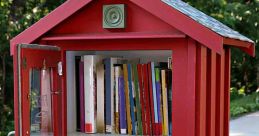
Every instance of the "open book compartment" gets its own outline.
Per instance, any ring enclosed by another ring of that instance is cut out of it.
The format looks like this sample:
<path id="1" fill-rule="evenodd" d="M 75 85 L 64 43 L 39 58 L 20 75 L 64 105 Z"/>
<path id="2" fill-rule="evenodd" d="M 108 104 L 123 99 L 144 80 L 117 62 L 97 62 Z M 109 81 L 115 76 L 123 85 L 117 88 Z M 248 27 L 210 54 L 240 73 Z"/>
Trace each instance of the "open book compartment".
<path id="1" fill-rule="evenodd" d="M 107 58 L 112 57 L 120 57 L 124 59 L 128 59 L 130 60 L 135 59 L 139 59 L 139 63 L 141 64 L 145 64 L 151 62 L 168 62 L 168 58 L 172 57 L 172 53 L 174 53 L 170 50 L 131 50 L 129 51 L 67 51 L 66 54 L 66 66 L 67 86 L 67 132 L 72 135 L 75 134 L 84 134 L 79 132 L 78 131 L 78 124 L 77 119 L 78 121 L 77 114 L 78 110 L 76 109 L 78 108 L 77 101 L 77 96 L 76 90 L 77 92 L 76 85 L 77 87 L 76 80 L 76 71 L 75 62 L 76 64 L 75 58 L 76 56 L 91 55 L 99 55 L 107 57 Z"/>

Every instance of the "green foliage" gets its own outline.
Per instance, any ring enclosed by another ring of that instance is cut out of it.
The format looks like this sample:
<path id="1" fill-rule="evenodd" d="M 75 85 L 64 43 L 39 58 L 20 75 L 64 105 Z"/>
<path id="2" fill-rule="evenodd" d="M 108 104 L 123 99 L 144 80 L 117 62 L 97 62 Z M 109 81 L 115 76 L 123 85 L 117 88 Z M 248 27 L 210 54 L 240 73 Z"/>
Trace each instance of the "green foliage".
<path id="1" fill-rule="evenodd" d="M 259 110 L 259 94 L 257 93 L 253 93 L 251 94 L 246 96 L 242 96 L 233 100 L 231 100 L 230 108 L 231 116 L 232 117 L 237 117 L 242 115 L 246 113 L 257 111 Z"/>
<path id="2" fill-rule="evenodd" d="M 259 1 L 257 0 L 208 0 L 185 0 L 186 2 L 207 14 L 217 19 L 233 29 L 250 38 L 255 41 L 255 44 L 258 45 L 259 39 Z M 257 88 L 259 84 L 259 57 L 253 58 L 247 55 L 238 49 L 232 49 L 232 73 L 231 82 L 233 87 L 240 88 L 245 86 L 245 92 L 248 93 L 254 92 Z M 256 47 L 256 54 L 259 54 L 259 49 Z"/>

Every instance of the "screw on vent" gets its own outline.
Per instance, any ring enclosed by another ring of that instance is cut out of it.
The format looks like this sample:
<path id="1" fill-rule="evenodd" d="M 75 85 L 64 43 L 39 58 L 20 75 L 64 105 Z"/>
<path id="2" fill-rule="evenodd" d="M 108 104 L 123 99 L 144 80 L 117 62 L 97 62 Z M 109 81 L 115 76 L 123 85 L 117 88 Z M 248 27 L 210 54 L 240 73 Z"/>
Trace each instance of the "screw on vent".
<path id="1" fill-rule="evenodd" d="M 103 8 L 103 28 L 124 28 L 125 26 L 124 5 L 122 4 L 119 4 L 115 5 L 105 5 Z"/>

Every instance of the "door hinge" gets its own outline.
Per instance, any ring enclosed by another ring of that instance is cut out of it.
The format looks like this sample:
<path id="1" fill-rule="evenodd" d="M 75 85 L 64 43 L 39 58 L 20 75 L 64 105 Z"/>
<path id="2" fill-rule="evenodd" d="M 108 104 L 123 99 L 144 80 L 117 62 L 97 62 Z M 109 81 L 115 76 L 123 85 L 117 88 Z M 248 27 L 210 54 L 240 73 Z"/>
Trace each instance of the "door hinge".
<path id="1" fill-rule="evenodd" d="M 31 96 L 31 94 L 29 92 L 27 95 L 27 99 L 30 100 Z"/>
<path id="2" fill-rule="evenodd" d="M 22 68 L 25 69 L 27 68 L 27 60 L 25 56 L 22 60 Z"/>
<path id="3" fill-rule="evenodd" d="M 58 75 L 61 76 L 63 75 L 62 64 L 62 62 L 60 60 L 58 63 Z"/>

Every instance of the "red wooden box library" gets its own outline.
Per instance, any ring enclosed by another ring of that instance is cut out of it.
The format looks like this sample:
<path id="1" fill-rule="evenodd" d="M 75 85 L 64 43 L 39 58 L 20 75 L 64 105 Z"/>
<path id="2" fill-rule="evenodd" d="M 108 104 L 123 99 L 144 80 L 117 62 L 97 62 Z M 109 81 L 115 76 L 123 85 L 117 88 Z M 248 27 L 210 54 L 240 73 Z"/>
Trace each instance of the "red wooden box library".
<path id="1" fill-rule="evenodd" d="M 231 59 L 230 46 L 235 47 L 240 49 L 252 56 L 255 56 L 255 46 L 253 41 L 224 25 L 218 21 L 210 17 L 179 0 L 93 0 L 69 0 L 26 30 L 11 40 L 11 52 L 14 62 L 14 93 L 15 131 L 16 135 L 33 135 L 33 129 L 39 129 L 43 131 L 47 131 L 54 135 L 66 135 L 81 134 L 76 131 L 76 104 L 75 99 L 76 95 L 74 71 L 74 58 L 76 55 L 89 54 L 97 54 L 112 56 L 117 56 L 138 57 L 144 61 L 153 61 L 162 60 L 172 56 L 172 116 L 172 132 L 174 136 L 225 136 L 229 135 L 229 104 L 230 100 L 229 96 L 230 80 L 230 57 Z M 41 94 L 33 93 L 31 84 L 38 78 L 32 74 L 34 69 L 48 69 L 49 76 L 52 86 L 48 86 L 50 83 L 42 81 L 34 86 L 47 90 L 51 90 L 48 95 L 52 98 L 47 100 Z M 47 113 L 39 112 L 38 117 L 40 117 L 39 122 L 46 122 L 50 123 L 51 128 L 38 126 L 33 126 L 32 122 L 36 118 L 31 116 L 31 108 L 36 104 L 31 98 L 36 96 L 38 97 L 42 107 L 52 111 Z M 50 114 L 53 120 L 49 121 L 44 120 L 44 114 Z"/>

